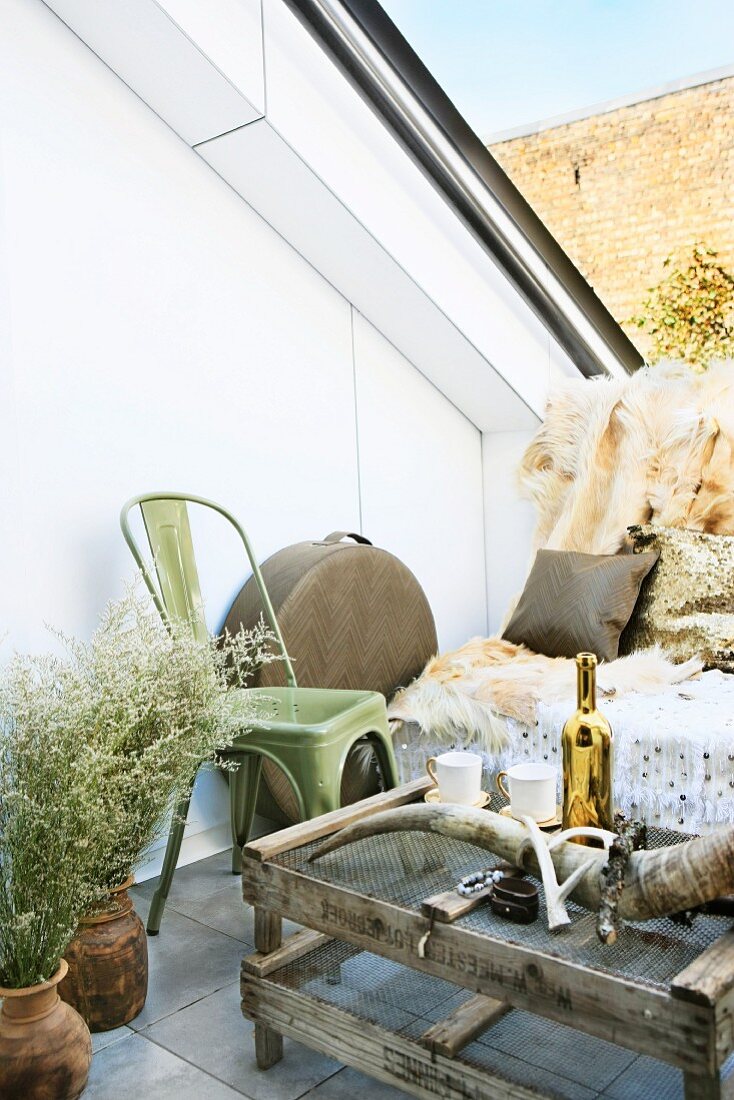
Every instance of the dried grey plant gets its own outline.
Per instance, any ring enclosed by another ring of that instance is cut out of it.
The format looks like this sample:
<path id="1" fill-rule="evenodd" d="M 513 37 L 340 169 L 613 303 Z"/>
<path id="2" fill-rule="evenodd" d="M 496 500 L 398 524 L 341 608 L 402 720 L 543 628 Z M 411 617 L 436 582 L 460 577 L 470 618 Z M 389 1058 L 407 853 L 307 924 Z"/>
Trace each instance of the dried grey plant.
<path id="1" fill-rule="evenodd" d="M 248 729 L 248 723 L 262 714 L 263 703 L 244 693 L 233 707 L 230 687 L 244 684 L 262 662 L 272 660 L 271 636 L 264 626 L 221 639 L 196 640 L 187 623 L 164 625 L 150 601 L 133 585 L 121 600 L 108 605 L 90 642 L 82 642 L 56 632 L 63 655 L 14 656 L 0 674 L 0 984 L 16 988 L 48 979 L 53 973 L 82 916 L 113 887 L 121 883 L 166 826 L 168 814 L 188 788 L 199 765 Z"/>

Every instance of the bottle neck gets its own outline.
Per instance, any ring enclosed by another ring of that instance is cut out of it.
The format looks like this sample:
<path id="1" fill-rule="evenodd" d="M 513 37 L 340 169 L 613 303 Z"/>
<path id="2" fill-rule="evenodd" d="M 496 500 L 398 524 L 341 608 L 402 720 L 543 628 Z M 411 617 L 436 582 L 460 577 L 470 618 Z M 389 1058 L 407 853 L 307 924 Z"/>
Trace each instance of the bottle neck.
<path id="1" fill-rule="evenodd" d="M 578 709 L 585 713 L 596 710 L 596 669 L 592 668 L 577 666 L 577 693 Z"/>

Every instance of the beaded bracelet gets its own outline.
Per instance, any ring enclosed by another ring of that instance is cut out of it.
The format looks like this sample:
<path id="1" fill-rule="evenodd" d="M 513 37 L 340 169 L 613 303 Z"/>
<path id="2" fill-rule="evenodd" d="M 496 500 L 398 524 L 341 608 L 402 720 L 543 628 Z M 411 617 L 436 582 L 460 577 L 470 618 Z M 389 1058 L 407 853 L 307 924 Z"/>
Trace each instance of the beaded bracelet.
<path id="1" fill-rule="evenodd" d="M 484 871 L 478 872 L 464 877 L 460 881 L 456 888 L 457 892 L 461 895 L 466 897 L 481 893 L 491 888 L 505 877 L 503 872 L 497 869 L 489 869 Z"/>

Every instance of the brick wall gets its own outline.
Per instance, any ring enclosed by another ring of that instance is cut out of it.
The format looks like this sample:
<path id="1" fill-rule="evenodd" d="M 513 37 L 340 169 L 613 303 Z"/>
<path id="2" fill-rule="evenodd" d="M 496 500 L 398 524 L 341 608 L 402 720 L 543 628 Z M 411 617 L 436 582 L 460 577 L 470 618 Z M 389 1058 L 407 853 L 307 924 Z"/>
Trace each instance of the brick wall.
<path id="1" fill-rule="evenodd" d="M 728 77 L 494 144 L 490 150 L 643 353 L 648 350 L 644 333 L 626 321 L 640 308 L 648 288 L 658 283 L 664 275 L 662 264 L 667 255 L 700 239 L 717 250 L 724 267 L 734 272 L 734 77 Z"/>

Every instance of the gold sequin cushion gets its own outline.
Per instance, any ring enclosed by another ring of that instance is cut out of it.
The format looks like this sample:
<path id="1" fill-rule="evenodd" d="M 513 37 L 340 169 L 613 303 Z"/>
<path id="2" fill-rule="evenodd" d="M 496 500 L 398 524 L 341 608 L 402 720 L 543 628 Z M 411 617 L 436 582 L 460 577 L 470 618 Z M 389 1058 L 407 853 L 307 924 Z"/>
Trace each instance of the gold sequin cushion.
<path id="1" fill-rule="evenodd" d="M 635 554 L 657 549 L 660 555 L 656 569 L 644 581 L 634 612 L 620 640 L 620 655 L 657 644 L 663 646 L 677 663 L 700 655 L 707 667 L 734 673 L 734 536 L 707 534 L 695 531 L 646 525 L 629 528 Z"/>

